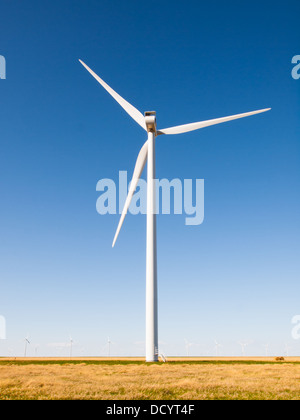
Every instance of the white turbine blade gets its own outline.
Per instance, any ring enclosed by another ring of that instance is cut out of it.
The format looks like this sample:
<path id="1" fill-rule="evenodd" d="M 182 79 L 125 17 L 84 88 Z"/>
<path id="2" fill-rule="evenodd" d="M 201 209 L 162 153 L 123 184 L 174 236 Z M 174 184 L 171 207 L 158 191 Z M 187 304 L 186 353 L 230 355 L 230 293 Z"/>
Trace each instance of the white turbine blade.
<path id="1" fill-rule="evenodd" d="M 124 99 L 109 86 L 94 72 L 83 62 L 79 59 L 80 62 L 89 72 L 106 90 L 119 104 L 141 127 L 147 131 L 143 114 L 139 111 L 133 106 Z"/>
<path id="2" fill-rule="evenodd" d="M 260 113 L 265 112 L 270 110 L 272 108 L 268 108 L 266 109 L 260 110 L 231 116 L 215 119 L 199 122 L 192 123 L 178 126 L 168 128 L 157 131 L 157 134 L 168 134 L 166 135 L 174 134 L 178 134 L 187 132 L 195 130 L 213 125 L 233 120 L 246 117 Z"/>
<path id="3" fill-rule="evenodd" d="M 119 223 L 117 229 L 113 242 L 112 247 L 114 247 L 116 241 L 129 207 L 134 193 L 143 170 L 147 159 L 148 149 L 148 141 L 146 141 L 142 147 L 139 153 L 136 163 L 130 187 L 124 206 Z"/>

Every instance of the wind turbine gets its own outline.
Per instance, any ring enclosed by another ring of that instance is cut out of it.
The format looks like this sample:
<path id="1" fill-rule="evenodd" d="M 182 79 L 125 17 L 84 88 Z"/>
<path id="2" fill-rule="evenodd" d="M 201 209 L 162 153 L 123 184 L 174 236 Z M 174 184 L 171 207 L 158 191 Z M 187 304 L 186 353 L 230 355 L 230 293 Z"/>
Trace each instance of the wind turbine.
<path id="1" fill-rule="evenodd" d="M 285 348 L 284 346 L 285 350 L 285 354 L 288 358 L 289 356 L 289 350 L 293 348 L 286 343 L 285 344 Z"/>
<path id="2" fill-rule="evenodd" d="M 108 338 L 107 342 L 108 348 L 108 357 L 110 357 L 110 351 L 112 342 L 111 341 L 109 337 Z"/>
<path id="3" fill-rule="evenodd" d="M 40 345 L 36 345 L 35 348 L 35 357 L 37 357 L 37 353 L 39 346 Z"/>
<path id="4" fill-rule="evenodd" d="M 156 137 L 163 134 L 167 135 L 180 134 L 221 123 L 249 116 L 270 110 L 270 108 L 221 118 L 181 125 L 164 129 L 157 129 L 155 111 L 147 111 L 144 115 L 138 110 L 124 99 L 108 85 L 92 70 L 83 62 L 79 60 L 80 62 L 88 71 L 119 104 L 148 134 L 148 138 L 140 150 L 137 159 L 133 174 L 132 180 L 113 242 L 112 246 L 114 247 L 122 225 L 130 205 L 130 203 L 145 165 L 147 161 L 147 206 L 146 273 L 146 362 L 158 361 L 158 337 L 157 304 L 157 260 L 156 237 L 156 217 L 155 194 L 155 141 Z"/>
<path id="5" fill-rule="evenodd" d="M 216 355 L 218 358 L 220 354 L 219 353 L 219 349 L 222 345 L 215 340 L 214 339 L 215 345 Z"/>
<path id="6" fill-rule="evenodd" d="M 26 357 L 27 351 L 27 344 L 30 344 L 30 342 L 28 338 L 28 335 L 25 339 L 25 344 L 24 357 Z"/>
<path id="7" fill-rule="evenodd" d="M 186 354 L 189 358 L 189 348 L 194 344 L 192 343 L 187 341 L 189 340 L 185 339 L 186 353 Z"/>
<path id="8" fill-rule="evenodd" d="M 245 342 L 240 342 L 237 344 L 240 344 L 242 349 L 242 355 L 244 358 L 245 354 L 245 347 L 249 344 Z"/>
<path id="9" fill-rule="evenodd" d="M 265 354 L 267 358 L 268 356 L 269 344 L 268 343 L 263 345 L 265 349 Z"/>
<path id="10" fill-rule="evenodd" d="M 69 340 L 70 338 L 70 359 L 72 357 L 72 353 L 73 341 L 72 337 L 70 336 Z"/>

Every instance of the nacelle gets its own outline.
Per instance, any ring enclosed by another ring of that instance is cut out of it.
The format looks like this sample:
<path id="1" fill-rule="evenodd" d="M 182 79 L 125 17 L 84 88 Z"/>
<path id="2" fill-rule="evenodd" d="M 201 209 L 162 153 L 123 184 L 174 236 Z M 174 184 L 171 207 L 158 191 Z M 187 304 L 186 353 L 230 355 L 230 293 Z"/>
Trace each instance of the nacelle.
<path id="1" fill-rule="evenodd" d="M 156 112 L 154 111 L 148 111 L 144 113 L 145 117 L 145 123 L 147 128 L 147 132 L 156 132 Z"/>

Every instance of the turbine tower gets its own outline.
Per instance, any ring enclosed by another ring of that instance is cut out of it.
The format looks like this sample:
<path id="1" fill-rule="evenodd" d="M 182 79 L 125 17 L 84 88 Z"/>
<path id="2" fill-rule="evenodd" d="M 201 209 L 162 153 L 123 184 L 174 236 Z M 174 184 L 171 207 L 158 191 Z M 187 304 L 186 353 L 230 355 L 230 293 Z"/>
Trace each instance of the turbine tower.
<path id="1" fill-rule="evenodd" d="M 70 343 L 70 358 L 72 358 L 72 350 L 74 341 L 73 340 L 71 336 L 69 337 Z"/>
<path id="2" fill-rule="evenodd" d="M 142 147 L 138 155 L 131 183 L 129 190 L 113 242 L 114 247 L 132 198 L 145 165 L 147 161 L 147 214 L 146 265 L 146 361 L 151 362 L 158 361 L 158 331 L 157 308 L 157 260 L 156 237 L 156 221 L 155 190 L 155 143 L 156 137 L 163 134 L 168 135 L 179 134 L 225 122 L 249 116 L 270 110 L 270 108 L 236 115 L 183 125 L 157 130 L 156 121 L 156 113 L 152 111 L 145 112 L 144 115 L 124 99 L 108 85 L 92 70 L 83 62 L 79 60 L 80 62 L 88 71 L 119 104 L 148 134 L 148 138 Z"/>
<path id="3" fill-rule="evenodd" d="M 110 339 L 109 336 L 107 340 L 108 352 L 108 357 L 110 357 L 111 353 L 111 344 L 113 344 Z"/>

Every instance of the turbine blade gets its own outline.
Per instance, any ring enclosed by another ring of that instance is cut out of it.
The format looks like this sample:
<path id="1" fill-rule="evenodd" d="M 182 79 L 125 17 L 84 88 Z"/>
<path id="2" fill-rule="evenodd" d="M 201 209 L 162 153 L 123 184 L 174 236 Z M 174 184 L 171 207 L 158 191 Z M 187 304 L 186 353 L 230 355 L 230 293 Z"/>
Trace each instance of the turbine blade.
<path id="1" fill-rule="evenodd" d="M 124 206 L 118 226 L 116 232 L 113 242 L 112 247 L 114 247 L 116 241 L 123 223 L 129 207 L 134 193 L 143 170 L 147 159 L 148 149 L 148 141 L 146 141 L 142 147 L 137 158 L 137 159 L 130 187 Z"/>
<path id="2" fill-rule="evenodd" d="M 173 127 L 168 128 L 157 131 L 157 134 L 178 134 L 187 132 L 195 130 L 213 125 L 233 120 L 250 116 L 256 114 L 268 111 L 272 108 L 268 108 L 256 111 L 241 114 L 215 119 L 199 122 L 192 123 Z"/>
<path id="3" fill-rule="evenodd" d="M 94 72 L 86 65 L 83 61 L 79 60 L 80 62 L 89 72 L 106 90 L 119 104 L 141 127 L 147 131 L 143 114 L 139 111 L 133 106 L 124 99 L 109 86 Z"/>

